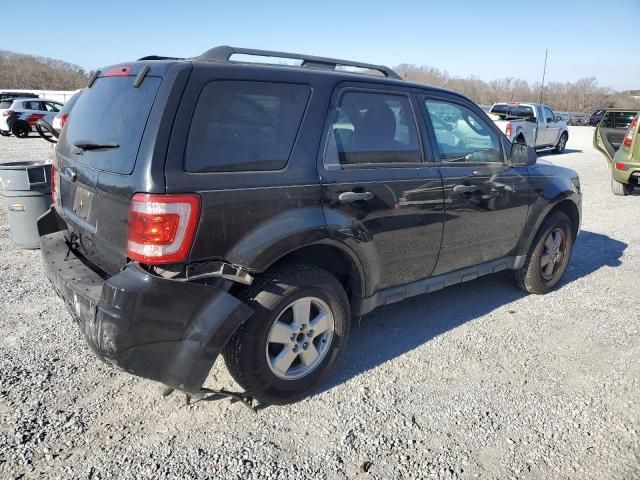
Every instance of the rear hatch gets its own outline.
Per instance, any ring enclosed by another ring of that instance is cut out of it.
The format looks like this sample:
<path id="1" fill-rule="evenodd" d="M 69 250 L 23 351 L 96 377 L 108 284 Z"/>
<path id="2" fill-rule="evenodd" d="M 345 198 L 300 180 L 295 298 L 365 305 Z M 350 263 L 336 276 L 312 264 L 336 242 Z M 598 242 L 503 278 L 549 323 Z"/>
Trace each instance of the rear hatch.
<path id="1" fill-rule="evenodd" d="M 95 80 L 78 99 L 68 123 L 63 130 L 56 149 L 56 204 L 68 224 L 72 240 L 78 252 L 106 274 L 113 274 L 126 263 L 126 237 L 129 206 L 131 198 L 136 191 L 162 193 L 164 189 L 163 165 L 160 165 L 160 173 L 154 176 L 151 164 L 154 160 L 155 139 L 161 124 L 165 100 L 158 101 L 162 84 L 168 80 L 157 73 L 167 71 L 161 66 L 153 65 L 139 85 L 135 85 L 137 75 L 145 68 L 144 64 L 136 63 L 131 65 L 112 68 Z"/>

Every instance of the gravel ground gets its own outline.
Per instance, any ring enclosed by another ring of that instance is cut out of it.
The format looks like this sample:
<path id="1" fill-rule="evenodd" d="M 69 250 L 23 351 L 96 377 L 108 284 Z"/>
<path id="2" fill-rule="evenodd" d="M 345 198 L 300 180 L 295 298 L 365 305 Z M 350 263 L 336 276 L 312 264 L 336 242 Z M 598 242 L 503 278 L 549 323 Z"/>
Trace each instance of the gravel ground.
<path id="1" fill-rule="evenodd" d="M 6 214 L 0 212 L 0 478 L 464 478 L 500 479 L 555 478 L 640 479 L 640 312 L 637 301 L 640 259 L 640 195 L 623 198 L 610 194 L 608 172 L 602 155 L 591 148 L 592 127 L 574 127 L 566 154 L 544 158 L 579 171 L 584 191 L 584 219 L 571 264 L 560 288 L 546 296 L 523 296 L 505 272 L 377 310 L 355 328 L 344 360 L 331 381 L 309 399 L 288 407 L 268 407 L 255 414 L 226 400 L 201 402 L 187 408 L 181 395 L 162 398 L 157 385 L 104 366 L 91 354 L 75 325 L 44 279 L 39 252 L 14 249 L 8 237 Z M 0 138 L 0 161 L 47 158 L 48 144 L 38 139 Z M 208 379 L 208 385 L 237 389 L 219 360 Z"/>

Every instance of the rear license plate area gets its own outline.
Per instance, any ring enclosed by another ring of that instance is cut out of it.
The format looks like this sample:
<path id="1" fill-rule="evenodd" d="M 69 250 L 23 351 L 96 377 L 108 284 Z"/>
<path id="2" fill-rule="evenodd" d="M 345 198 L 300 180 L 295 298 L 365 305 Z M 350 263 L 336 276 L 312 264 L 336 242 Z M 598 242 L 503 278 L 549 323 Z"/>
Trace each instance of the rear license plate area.
<path id="1" fill-rule="evenodd" d="M 83 220 L 87 221 L 90 218 L 93 197 L 93 193 L 81 187 L 77 187 L 74 198 L 73 207 L 73 213 L 78 217 Z"/>

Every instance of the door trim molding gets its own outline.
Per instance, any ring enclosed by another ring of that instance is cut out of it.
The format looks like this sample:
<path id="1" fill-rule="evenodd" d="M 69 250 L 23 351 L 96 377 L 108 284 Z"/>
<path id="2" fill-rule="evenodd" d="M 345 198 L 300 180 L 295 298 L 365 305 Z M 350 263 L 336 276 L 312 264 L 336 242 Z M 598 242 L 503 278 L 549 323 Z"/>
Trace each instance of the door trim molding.
<path id="1" fill-rule="evenodd" d="M 509 256 L 484 263 L 402 285 L 388 288 L 378 291 L 371 296 L 362 299 L 359 311 L 353 313 L 360 315 L 365 315 L 378 307 L 398 302 L 407 298 L 427 293 L 431 293 L 449 286 L 473 280 L 479 277 L 509 269 L 516 269 L 524 263 L 525 256 Z"/>

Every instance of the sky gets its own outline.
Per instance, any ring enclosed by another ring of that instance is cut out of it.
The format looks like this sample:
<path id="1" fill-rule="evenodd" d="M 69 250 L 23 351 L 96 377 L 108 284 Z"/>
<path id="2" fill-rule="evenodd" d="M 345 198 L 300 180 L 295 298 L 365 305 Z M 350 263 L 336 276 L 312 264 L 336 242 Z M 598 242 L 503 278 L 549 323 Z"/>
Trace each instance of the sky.
<path id="1" fill-rule="evenodd" d="M 214 46 L 225 45 L 304 53 L 394 66 L 403 63 L 432 66 L 457 77 L 475 76 L 485 81 L 507 77 L 522 78 L 531 82 L 540 81 L 544 62 L 545 48 L 549 49 L 547 80 L 564 82 L 594 76 L 601 86 L 608 86 L 617 90 L 640 89 L 640 0 L 596 0 L 452 1 L 374 0 L 357 2 L 347 0 L 285 1 L 273 0 L 251 1 L 175 0 L 171 1 L 129 0 L 88 1 L 62 0 L 55 2 L 40 2 L 28 16 L 42 20 L 33 32 L 28 24 L 16 20 L 27 11 L 18 1 L 3 5 L 3 17 L 15 19 L 4 23 L 0 33 L 0 49 L 62 59 L 90 70 L 152 54 L 183 57 L 195 56 Z"/>

